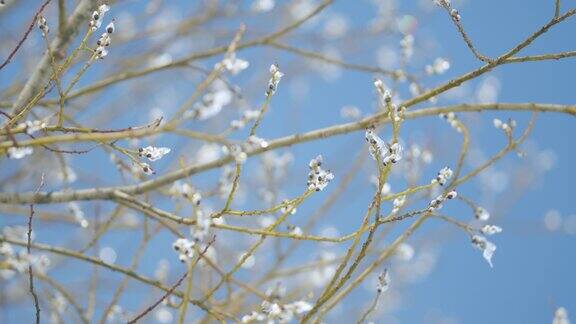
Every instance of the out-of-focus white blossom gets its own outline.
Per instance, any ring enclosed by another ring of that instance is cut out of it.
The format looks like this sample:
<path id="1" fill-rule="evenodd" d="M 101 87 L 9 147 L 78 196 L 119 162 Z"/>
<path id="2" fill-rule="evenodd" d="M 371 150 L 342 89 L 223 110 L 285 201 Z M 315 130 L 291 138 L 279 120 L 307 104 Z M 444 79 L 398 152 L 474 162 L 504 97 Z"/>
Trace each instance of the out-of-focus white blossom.
<path id="1" fill-rule="evenodd" d="M 83 212 L 78 203 L 74 202 L 69 202 L 67 205 L 68 210 L 74 217 L 76 221 L 83 228 L 87 228 L 89 225 L 89 223 L 85 216 L 84 212 Z"/>
<path id="2" fill-rule="evenodd" d="M 31 147 L 9 147 L 7 151 L 8 157 L 11 159 L 21 159 L 33 153 L 33 148 Z"/>
<path id="3" fill-rule="evenodd" d="M 219 68 L 219 64 L 222 64 L 223 67 L 233 75 L 236 75 L 242 71 L 249 67 L 249 62 L 241 59 L 237 58 L 235 52 L 231 52 L 221 63 L 219 63 L 215 66 Z"/>
<path id="4" fill-rule="evenodd" d="M 428 75 L 435 75 L 433 74 L 439 75 L 444 74 L 450 67 L 450 62 L 443 58 L 436 58 L 432 65 L 425 65 L 425 70 Z"/>
<path id="5" fill-rule="evenodd" d="M 359 108 L 355 106 L 343 106 L 340 111 L 340 115 L 342 118 L 355 120 L 361 118 L 362 114 Z"/>
<path id="6" fill-rule="evenodd" d="M 253 11 L 262 13 L 271 11 L 275 6 L 275 0 L 255 0 L 252 2 L 251 9 Z"/>
<path id="7" fill-rule="evenodd" d="M 570 324 L 570 320 L 569 319 L 567 310 L 563 307 L 559 307 L 555 310 L 554 315 L 554 317 L 552 323 L 553 324 Z"/>

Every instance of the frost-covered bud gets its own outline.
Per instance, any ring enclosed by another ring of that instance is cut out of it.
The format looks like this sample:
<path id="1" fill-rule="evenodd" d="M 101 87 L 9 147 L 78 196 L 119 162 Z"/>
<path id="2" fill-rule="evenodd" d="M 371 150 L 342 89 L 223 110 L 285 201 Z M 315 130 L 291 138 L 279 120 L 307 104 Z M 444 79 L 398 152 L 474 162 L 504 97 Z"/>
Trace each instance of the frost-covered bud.
<path id="1" fill-rule="evenodd" d="M 162 147 L 146 146 L 148 147 L 140 148 L 138 150 L 138 155 L 141 157 L 145 157 L 152 162 L 160 159 L 171 151 L 171 149 L 166 147 Z"/>
<path id="2" fill-rule="evenodd" d="M 451 3 L 450 0 L 434 0 L 434 3 L 439 6 L 446 8 L 450 8 L 451 7 Z"/>
<path id="3" fill-rule="evenodd" d="M 472 236 L 471 241 L 474 247 L 482 251 L 484 259 L 489 263 L 490 267 L 493 267 L 492 260 L 493 255 L 496 249 L 496 245 L 493 243 L 487 240 L 484 236 L 479 235 L 476 235 Z"/>
<path id="4" fill-rule="evenodd" d="M 293 214 L 295 214 L 297 210 L 297 208 L 288 203 L 288 200 L 284 200 L 283 203 L 284 204 L 285 204 L 280 210 L 281 213 L 284 214 L 288 213 Z"/>
<path id="5" fill-rule="evenodd" d="M 103 33 L 100 38 L 96 41 L 97 46 L 105 46 L 105 47 L 110 45 L 111 43 L 111 39 L 108 33 Z"/>
<path id="6" fill-rule="evenodd" d="M 92 31 L 94 31 L 100 27 L 103 19 L 104 14 L 108 11 L 109 11 L 110 7 L 108 5 L 104 4 L 100 6 L 99 6 L 97 10 L 92 13 L 91 20 L 89 24 L 90 28 L 91 27 Z"/>
<path id="7" fill-rule="evenodd" d="M 459 10 L 453 9 L 450 12 L 450 14 L 454 21 L 459 22 L 461 19 L 461 17 L 458 11 Z"/>
<path id="8" fill-rule="evenodd" d="M 389 273 L 387 269 L 386 269 L 381 273 L 380 273 L 378 277 L 377 292 L 380 293 L 384 292 L 387 290 L 388 290 L 390 282 L 390 277 Z"/>
<path id="9" fill-rule="evenodd" d="M 489 212 L 485 209 L 481 207 L 477 207 L 474 212 L 475 214 L 475 218 L 480 221 L 487 221 L 490 217 L 490 216 Z"/>
<path id="10" fill-rule="evenodd" d="M 442 208 L 442 203 L 447 199 L 452 199 L 456 198 L 457 194 L 458 193 L 454 190 L 449 192 L 444 195 L 441 195 L 432 200 L 429 204 L 428 211 L 433 211 Z"/>
<path id="11" fill-rule="evenodd" d="M 194 250 L 195 242 L 189 240 L 185 238 L 178 238 L 172 245 L 173 249 L 179 254 L 179 259 L 181 262 L 185 262 L 187 260 L 192 258 L 194 254 Z"/>
<path id="12" fill-rule="evenodd" d="M 462 132 L 462 130 L 460 126 L 460 122 L 458 120 L 456 116 L 453 112 L 448 112 L 450 113 L 443 113 L 439 114 L 440 118 L 445 119 L 450 125 L 452 127 L 457 131 L 460 132 Z"/>
<path id="13" fill-rule="evenodd" d="M 452 177 L 453 173 L 453 171 L 448 167 L 443 167 L 438 173 L 435 179 L 432 180 L 432 183 L 437 183 L 443 186 L 444 185 L 445 185 L 448 180 Z"/>
<path id="14" fill-rule="evenodd" d="M 442 200 L 439 196 L 438 198 L 433 199 L 429 204 L 428 210 L 431 211 L 438 209 L 439 209 L 442 207 L 442 203 L 443 199 Z"/>
<path id="15" fill-rule="evenodd" d="M 281 79 L 284 75 L 279 69 L 278 65 L 275 63 L 270 66 L 270 75 L 271 75 L 266 92 L 265 91 L 266 96 L 269 96 L 274 95 L 277 89 L 279 83 Z"/>
<path id="16" fill-rule="evenodd" d="M 148 163 L 141 163 L 141 166 L 140 164 L 143 173 L 148 174 L 146 175 L 151 175 L 155 174 L 155 172 Z"/>
<path id="17" fill-rule="evenodd" d="M 106 32 L 107 34 L 111 34 L 114 33 L 115 29 L 115 26 L 114 21 L 110 22 L 106 27 Z"/>
<path id="18" fill-rule="evenodd" d="M 511 119 L 509 119 L 507 123 L 504 122 L 499 119 L 495 118 L 493 121 L 493 124 L 495 128 L 503 130 L 504 132 L 509 134 L 515 127 L 516 125 L 516 121 Z"/>
<path id="19" fill-rule="evenodd" d="M 98 46 L 95 51 L 96 58 L 99 59 L 103 59 L 106 55 L 107 57 L 108 51 L 103 47 L 105 46 Z"/>
<path id="20" fill-rule="evenodd" d="M 374 80 L 374 85 L 379 94 L 381 99 L 383 103 L 390 103 L 392 99 L 391 92 L 387 89 L 382 80 L 378 79 Z"/>
<path id="21" fill-rule="evenodd" d="M 391 145 L 385 144 L 389 148 L 388 149 L 382 161 L 385 166 L 389 163 L 396 163 L 402 159 L 402 150 L 403 152 L 402 146 L 398 143 L 394 143 Z"/>
<path id="22" fill-rule="evenodd" d="M 39 16 L 37 20 L 37 24 L 39 29 L 44 33 L 42 34 L 48 34 L 49 32 L 49 26 L 47 25 L 47 21 L 44 16 Z"/>
<path id="23" fill-rule="evenodd" d="M 486 225 L 479 231 L 485 235 L 492 235 L 497 234 L 502 232 L 502 228 L 498 226 L 494 225 Z"/>
<path id="24" fill-rule="evenodd" d="M 321 155 L 319 155 L 310 161 L 309 164 L 310 171 L 308 175 L 307 186 L 309 190 L 322 191 L 334 177 L 333 173 L 331 171 L 322 169 L 321 164 L 322 166 L 323 159 Z"/>
<path id="25" fill-rule="evenodd" d="M 446 198 L 449 199 L 453 199 L 457 197 L 457 192 L 454 190 L 451 191 L 446 194 Z"/>

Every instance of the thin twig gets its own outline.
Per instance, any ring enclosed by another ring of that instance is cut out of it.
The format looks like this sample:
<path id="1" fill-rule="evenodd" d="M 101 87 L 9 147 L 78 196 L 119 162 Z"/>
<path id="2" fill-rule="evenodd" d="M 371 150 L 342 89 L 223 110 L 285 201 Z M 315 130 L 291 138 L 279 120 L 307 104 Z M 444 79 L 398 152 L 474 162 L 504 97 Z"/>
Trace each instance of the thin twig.
<path id="1" fill-rule="evenodd" d="M 0 65 L 0 70 L 4 68 L 6 65 L 10 63 L 12 59 L 23 44 L 25 42 L 37 21 L 38 17 L 42 12 L 47 5 L 52 1 L 50 0 L 46 0 L 35 14 L 31 22 L 23 36 L 20 40 L 17 45 L 11 52 L 4 62 Z"/>
<path id="2" fill-rule="evenodd" d="M 29 290 L 33 297 L 35 309 L 36 320 L 36 324 L 40 324 L 40 313 L 39 300 L 37 295 L 34 289 L 34 284 L 32 264 L 31 255 L 31 246 L 32 226 L 32 222 L 34 214 L 34 204 L 30 204 L 30 212 L 28 221 L 27 244 L 26 248 L 29 260 L 28 270 L 29 274 Z M 42 174 L 40 183 L 34 192 L 38 192 L 44 183 L 44 174 Z"/>

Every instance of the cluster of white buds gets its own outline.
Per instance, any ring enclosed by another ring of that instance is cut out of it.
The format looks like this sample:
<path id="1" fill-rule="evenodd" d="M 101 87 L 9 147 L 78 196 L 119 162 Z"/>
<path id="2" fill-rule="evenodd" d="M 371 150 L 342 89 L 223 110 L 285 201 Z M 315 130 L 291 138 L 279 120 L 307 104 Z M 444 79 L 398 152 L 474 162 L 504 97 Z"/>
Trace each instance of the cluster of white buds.
<path id="1" fill-rule="evenodd" d="M 406 196 L 404 195 L 398 197 L 393 200 L 393 208 L 391 212 L 392 216 L 393 215 L 397 214 L 404 205 L 405 205 L 406 201 Z"/>
<path id="2" fill-rule="evenodd" d="M 265 139 L 258 137 L 254 135 L 252 135 L 248 137 L 248 138 L 245 145 L 245 149 L 248 150 L 262 148 L 267 148 L 269 144 Z"/>
<path id="3" fill-rule="evenodd" d="M 490 218 L 490 214 L 485 208 L 481 207 L 476 207 L 474 212 L 475 216 L 476 219 L 480 221 L 486 221 Z"/>
<path id="4" fill-rule="evenodd" d="M 42 274 L 45 274 L 51 263 L 50 258 L 45 254 L 32 255 L 27 252 L 25 248 L 15 251 L 11 244 L 4 242 L 0 243 L 0 261 L 4 266 L 0 271 L 0 278 L 4 279 L 8 279 L 16 273 L 25 273 L 30 265 L 35 271 Z"/>
<path id="5" fill-rule="evenodd" d="M 388 290 L 390 282 L 390 277 L 388 269 L 386 269 L 381 273 L 380 273 L 378 277 L 377 292 L 379 294 Z"/>
<path id="6" fill-rule="evenodd" d="M 453 8 L 452 8 L 450 0 L 434 0 L 434 1 L 437 5 L 442 7 L 449 12 L 451 16 L 454 21 L 459 22 L 461 19 L 461 17 L 457 9 Z"/>
<path id="7" fill-rule="evenodd" d="M 196 189 L 192 186 L 185 182 L 183 183 L 179 180 L 175 181 L 169 190 L 169 194 L 174 197 L 181 196 L 185 198 L 190 200 L 194 205 L 200 205 L 202 197 L 201 193 Z"/>
<path id="8" fill-rule="evenodd" d="M 236 144 L 232 144 L 234 145 L 226 146 L 222 146 L 222 152 L 225 154 L 232 156 L 236 162 L 236 163 L 241 164 L 242 164 L 246 161 L 247 157 L 247 156 L 246 152 L 244 152 L 241 146 Z"/>
<path id="9" fill-rule="evenodd" d="M 166 147 L 162 147 L 146 146 L 148 147 L 139 148 L 138 150 L 138 154 L 140 157 L 144 157 L 153 162 L 160 159 L 171 151 L 171 149 Z"/>
<path id="10" fill-rule="evenodd" d="M 309 164 L 310 171 L 308 175 L 307 186 L 309 190 L 322 191 L 334 177 L 333 173 L 331 171 L 322 169 L 321 164 L 322 166 L 323 160 L 322 155 L 318 155 L 318 156 L 310 161 Z"/>
<path id="11" fill-rule="evenodd" d="M 289 323 L 297 316 L 304 314 L 312 309 L 312 305 L 305 301 L 297 301 L 286 304 L 282 304 L 272 301 L 264 300 L 262 303 L 260 312 L 253 311 L 249 314 L 242 317 L 241 322 L 244 323 L 249 323 L 265 321 L 269 323 L 274 323 L 277 321 L 280 323 Z"/>
<path id="12" fill-rule="evenodd" d="M 496 245 L 493 243 L 487 240 L 484 236 L 478 235 L 473 235 L 471 239 L 471 241 L 474 247 L 482 251 L 484 259 L 489 263 L 490 267 L 493 267 L 492 260 L 493 255 L 496 249 Z"/>
<path id="13" fill-rule="evenodd" d="M 49 32 L 49 26 L 48 26 L 46 18 L 43 16 L 38 16 L 37 23 L 38 28 L 41 30 L 44 35 L 48 34 Z"/>
<path id="14" fill-rule="evenodd" d="M 396 163 L 402 159 L 402 146 L 398 143 L 389 144 L 384 142 L 374 131 L 374 128 L 368 128 L 365 133 L 365 137 L 370 146 L 369 151 L 373 159 L 377 160 L 378 156 L 384 165 L 385 166 L 391 163 Z"/>
<path id="15" fill-rule="evenodd" d="M 237 59 L 235 51 L 231 53 L 226 55 L 226 56 L 222 62 L 216 63 L 215 68 L 218 69 L 222 67 L 229 71 L 232 75 L 236 75 L 249 66 L 249 62 L 238 58 Z"/>
<path id="16" fill-rule="evenodd" d="M 496 225 L 489 225 L 487 224 L 480 229 L 480 232 L 485 235 L 492 235 L 497 234 L 502 232 L 502 228 Z"/>
<path id="17" fill-rule="evenodd" d="M 382 80 L 378 79 L 374 80 L 374 85 L 380 97 L 382 105 L 383 104 L 384 105 L 391 102 L 392 101 L 392 97 L 391 92 L 387 89 Z"/>
<path id="18" fill-rule="evenodd" d="M 247 123 L 247 122 L 251 121 L 256 120 L 258 119 L 261 113 L 259 110 L 247 110 L 245 111 L 244 111 L 240 119 L 231 121 L 230 126 L 231 128 L 236 130 L 244 128 Z"/>
<path id="19" fill-rule="evenodd" d="M 148 147 L 142 147 L 138 149 L 138 156 L 142 158 L 146 158 L 152 162 L 161 159 L 164 155 L 168 154 L 171 150 L 170 148 L 162 147 L 146 146 Z M 147 163 L 143 162 L 138 164 L 144 174 L 151 175 L 156 174 L 153 168 Z"/>
<path id="20" fill-rule="evenodd" d="M 269 70 L 271 76 L 269 80 L 268 87 L 265 93 L 266 96 L 273 96 L 276 91 L 279 83 L 281 79 L 284 75 L 279 69 L 278 65 L 276 63 L 271 65 Z"/>
<path id="21" fill-rule="evenodd" d="M 7 151 L 8 158 L 13 159 L 21 159 L 33 153 L 33 148 L 31 147 L 9 147 Z"/>
<path id="22" fill-rule="evenodd" d="M 510 134 L 511 134 L 512 130 L 516 127 L 516 121 L 512 119 L 509 119 L 507 123 L 502 121 L 502 120 L 496 118 L 494 119 L 493 120 L 493 124 L 495 128 L 503 130 L 505 133 Z"/>
<path id="23" fill-rule="evenodd" d="M 443 58 L 436 58 L 432 65 L 425 65 L 425 72 L 429 75 L 435 75 L 433 74 L 439 75 L 444 74 L 450 67 L 450 62 Z"/>
<path id="24" fill-rule="evenodd" d="M 432 180 L 431 183 L 437 183 L 443 186 L 444 185 L 445 185 L 448 180 L 452 177 L 453 173 L 453 171 L 448 167 L 443 167 L 438 173 L 435 179 Z"/>
<path id="25" fill-rule="evenodd" d="M 92 13 L 91 20 L 89 24 L 90 28 L 91 27 L 92 31 L 94 31 L 100 27 L 103 19 L 104 14 L 108 11 L 109 11 L 110 7 L 108 5 L 104 4 L 99 6 L 97 10 Z"/>
<path id="26" fill-rule="evenodd" d="M 566 308 L 562 307 L 558 307 L 554 313 L 554 317 L 552 323 L 553 324 L 570 324 L 570 322 Z"/>
<path id="27" fill-rule="evenodd" d="M 25 130 L 26 134 L 31 135 L 47 127 L 47 123 L 46 122 L 41 120 L 37 120 L 31 121 L 28 120 L 23 123 L 19 123 L 18 127 L 23 127 Z"/>
<path id="28" fill-rule="evenodd" d="M 191 259 L 194 255 L 194 250 L 195 242 L 189 240 L 185 238 L 178 238 L 172 245 L 173 249 L 179 254 L 179 259 L 181 262 L 185 262 L 186 260 Z"/>
<path id="29" fill-rule="evenodd" d="M 66 205 L 68 210 L 74 217 L 74 218 L 79 225 L 83 228 L 88 228 L 89 224 L 88 220 L 85 218 L 85 214 L 84 213 L 78 204 L 78 203 L 74 202 L 70 202 Z"/>
<path id="30" fill-rule="evenodd" d="M 442 205 L 444 201 L 456 198 L 458 193 L 454 190 L 453 190 L 449 192 L 448 193 L 439 195 L 439 196 L 432 200 L 429 204 L 428 211 L 433 211 L 442 208 Z"/>
<path id="31" fill-rule="evenodd" d="M 458 119 L 454 112 L 451 112 L 447 113 L 443 113 L 439 114 L 439 116 L 441 119 L 445 119 L 450 125 L 452 127 L 457 131 L 461 133 L 462 131 L 459 120 Z"/>
<path id="32" fill-rule="evenodd" d="M 106 30 L 100 37 L 97 41 L 97 47 L 95 51 L 96 57 L 98 59 L 103 59 L 108 53 L 107 49 L 105 48 L 108 47 L 111 43 L 111 35 L 115 30 L 115 26 L 113 21 L 106 26 Z"/>
<path id="33" fill-rule="evenodd" d="M 409 34 L 402 38 L 400 42 L 400 44 L 402 52 L 402 57 L 404 61 L 409 61 L 413 55 L 414 42 L 414 38 L 413 35 Z"/>

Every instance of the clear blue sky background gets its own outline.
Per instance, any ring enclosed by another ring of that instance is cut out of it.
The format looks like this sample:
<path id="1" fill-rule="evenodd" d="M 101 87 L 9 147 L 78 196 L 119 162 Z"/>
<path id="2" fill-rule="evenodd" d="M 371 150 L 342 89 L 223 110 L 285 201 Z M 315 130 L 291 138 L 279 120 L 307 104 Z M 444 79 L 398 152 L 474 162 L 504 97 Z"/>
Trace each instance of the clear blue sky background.
<path id="1" fill-rule="evenodd" d="M 467 236 L 445 223 L 430 220 L 411 242 L 418 252 L 434 245 L 439 253 L 436 266 L 425 280 L 401 288 L 402 305 L 384 318 L 390 322 L 413 323 L 550 323 L 555 306 L 565 306 L 571 314 L 576 315 L 576 236 L 559 231 L 551 233 L 544 228 L 543 216 L 549 209 L 557 209 L 564 217 L 576 213 L 574 189 L 570 185 L 576 182 L 574 133 L 575 119 L 564 115 L 540 114 L 532 136 L 529 153 L 535 154 L 551 149 L 557 158 L 554 168 L 538 176 L 536 181 L 519 198 L 507 193 L 486 194 L 479 188 L 480 182 L 474 181 L 460 189 L 463 194 L 485 204 L 497 218 L 493 221 L 503 227 L 504 232 L 492 240 L 498 245 L 492 270 L 483 260 L 480 253 L 472 248 Z M 329 82 L 318 76 L 306 74 L 304 78 L 310 89 L 305 99 L 294 96 L 288 83 L 300 77 L 288 71 L 259 134 L 268 139 L 344 122 L 338 113 L 343 105 L 356 105 L 365 113 L 373 113 L 374 95 L 371 75 L 346 71 L 343 78 Z M 544 24 L 553 14 L 553 0 L 493 0 L 475 1 L 469 0 L 458 6 L 464 26 L 480 51 L 492 57 L 509 49 Z M 532 102 L 574 104 L 576 97 L 574 90 L 575 58 L 559 61 L 507 65 L 490 72 L 501 81 L 500 102 Z M 422 19 L 414 1 L 398 1 L 401 15 L 415 15 L 419 20 L 416 30 L 416 58 L 428 63 L 438 56 L 449 58 L 452 66 L 445 77 L 428 79 L 425 85 L 432 86 L 480 66 L 460 38 L 446 15 L 436 8 Z M 296 156 L 293 171 L 303 179 L 289 181 L 284 189 L 288 197 L 301 192 L 305 176 L 307 160 L 321 152 L 338 178 L 349 166 L 355 153 L 363 144 L 363 134 L 357 133 L 294 147 L 292 151 Z M 408 123 L 403 139 L 428 143 L 433 139 L 447 142 L 432 142 L 430 146 L 442 149 L 423 179 L 428 179 L 444 164 L 453 164 L 458 143 L 452 130 L 437 118 L 432 117 Z M 338 204 L 326 221 L 346 234 L 356 226 L 371 194 L 367 171 L 353 182 L 347 200 Z M 505 113 L 477 114 L 463 118 L 470 123 L 473 136 L 473 147 L 481 148 L 487 155 L 492 154 L 505 144 L 503 136 L 492 127 L 491 118 L 516 118 L 523 129 L 529 113 Z M 571 20 L 553 29 L 521 54 L 538 54 L 576 49 L 576 20 Z M 368 1 L 337 0 L 327 12 L 345 14 L 353 28 L 364 25 L 375 13 Z M 270 63 L 250 59 L 264 50 L 267 59 L 287 66 L 300 59 L 272 50 L 259 48 L 242 52 L 238 55 L 251 61 L 250 73 L 264 76 Z M 374 65 L 379 45 L 397 46 L 399 37 L 384 37 L 363 43 L 362 54 L 342 51 L 343 60 Z M 150 249 L 141 268 L 151 275 L 159 258 L 176 259 L 170 250 L 171 238 L 163 236 L 153 243 L 162 248 Z M 494 170 L 528 178 L 526 163 L 512 155 L 498 164 Z M 115 235 L 105 237 L 107 244 L 118 247 L 119 263 L 126 263 L 122 256 L 130 256 L 137 240 Z M 95 152 L 89 160 L 84 156 L 74 157 L 84 174 L 108 161 L 107 155 Z M 14 30 L 30 17 L 23 5 L 4 22 L 0 20 L 0 28 Z M 301 222 L 330 193 L 330 187 L 301 208 L 294 223 Z M 148 112 L 154 105 L 153 100 L 136 103 L 133 116 L 115 120 L 120 126 L 131 117 L 147 120 Z M 250 98 L 255 105 L 262 100 L 261 89 L 253 84 L 263 79 L 240 76 L 234 81 L 245 88 L 256 88 L 256 94 Z M 370 302 L 373 292 L 360 288 L 349 297 L 350 305 L 363 306 Z M 129 291 L 121 303 L 132 310 L 140 308 L 143 289 Z M 446 207 L 446 212 L 464 221 L 471 220 L 470 211 L 463 205 Z M 14 308 L 7 317 L 12 320 L 28 319 L 29 305 Z M 39 233 L 38 241 L 59 242 L 56 231 Z M 18 61 L 0 75 L 0 86 L 5 87 L 10 81 L 6 71 L 17 71 Z M 112 174 L 107 179 L 106 172 L 116 172 L 109 166 L 101 175 L 106 185 L 118 183 Z M 75 266 L 55 275 L 61 280 L 77 273 Z M 352 313 L 337 314 L 331 322 L 347 322 Z M 294 38 L 291 43 L 310 49 L 310 42 Z M 119 98 L 123 87 L 110 91 L 109 99 Z M 85 84 L 103 75 L 99 71 L 80 83 Z M 563 0 L 563 11 L 575 5 L 574 1 Z M 467 97 L 453 101 L 441 99 L 441 103 L 467 102 Z M 464 85 L 473 91 L 481 80 Z M 186 85 L 177 84 L 169 87 L 177 91 Z M 143 82 L 157 82 L 154 76 L 145 78 Z M 74 187 L 82 188 L 89 184 L 79 181 Z M 200 186 L 211 181 L 200 176 Z M 174 138 L 168 137 L 164 143 L 177 143 Z M 175 262 L 172 275 L 180 272 Z M 392 188 L 400 190 L 401 185 L 393 183 Z M 302 258 L 307 255 L 305 251 L 297 256 Z M 400 92 L 407 97 L 406 87 Z M 121 7 L 139 6 L 133 3 Z"/>

